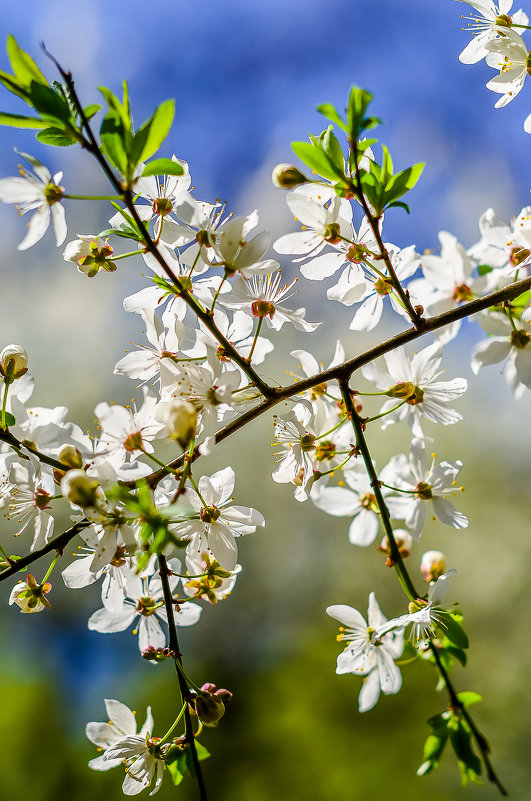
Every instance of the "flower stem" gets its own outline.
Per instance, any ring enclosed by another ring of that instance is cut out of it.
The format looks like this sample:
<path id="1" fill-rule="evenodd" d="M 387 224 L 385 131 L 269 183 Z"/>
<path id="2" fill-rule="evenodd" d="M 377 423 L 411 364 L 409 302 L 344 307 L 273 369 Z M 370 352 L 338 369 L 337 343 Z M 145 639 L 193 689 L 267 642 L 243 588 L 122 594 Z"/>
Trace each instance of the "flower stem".
<path id="1" fill-rule="evenodd" d="M 180 693 L 184 709 L 185 727 L 185 737 L 190 749 L 195 775 L 197 781 L 200 801 L 208 801 L 205 785 L 195 743 L 195 736 L 188 702 L 191 698 L 190 690 L 185 679 L 180 670 L 182 656 L 180 649 L 173 611 L 172 595 L 168 579 L 170 573 L 165 556 L 158 554 L 160 573 L 169 628 L 169 646 L 175 655 L 174 659 L 177 673 Z"/>
<path id="2" fill-rule="evenodd" d="M 0 426 L 3 430 L 7 428 L 6 423 L 6 409 L 8 393 L 10 385 L 6 381 L 3 396 Z"/>
<path id="3" fill-rule="evenodd" d="M 160 740 L 157 744 L 159 746 L 168 740 L 171 735 L 175 729 L 182 717 L 185 711 L 188 702 L 184 702 L 182 706 L 181 710 L 179 714 L 170 728 Z"/>

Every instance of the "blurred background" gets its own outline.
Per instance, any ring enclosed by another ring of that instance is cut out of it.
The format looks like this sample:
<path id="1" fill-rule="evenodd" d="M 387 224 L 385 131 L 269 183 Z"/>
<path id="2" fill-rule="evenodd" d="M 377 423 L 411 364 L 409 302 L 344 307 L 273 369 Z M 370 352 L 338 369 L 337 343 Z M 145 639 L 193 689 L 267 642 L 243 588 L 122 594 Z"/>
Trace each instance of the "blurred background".
<path id="1" fill-rule="evenodd" d="M 53 78 L 53 69 L 39 49 L 40 41 L 72 72 L 84 103 L 96 102 L 101 83 L 119 92 L 122 78 L 128 79 L 137 125 L 166 97 L 177 98 L 176 120 L 166 150 L 190 162 L 195 196 L 208 202 L 221 197 L 236 214 L 259 209 L 260 223 L 276 237 L 294 227 L 282 192 L 271 187 L 270 174 L 276 162 L 292 160 L 290 142 L 326 127 L 314 106 L 327 101 L 342 109 L 351 83 L 375 93 L 373 112 L 387 123 L 376 133 L 389 147 L 398 169 L 425 160 L 425 174 L 409 198 L 411 217 L 397 209 L 387 216 L 384 238 L 399 245 L 438 249 L 438 231 L 451 230 L 467 248 L 478 239 L 477 217 L 490 206 L 507 221 L 529 202 L 529 138 L 521 126 L 528 112 L 525 91 L 505 109 L 492 110 L 496 97 L 483 86 L 493 73 L 483 64 L 466 68 L 457 59 L 469 36 L 460 30 L 470 7 L 449 0 L 428 5 L 417 0 L 271 0 L 263 5 L 236 0 L 147 4 L 138 2 L 31 0 L 3 8 L 2 24 Z M 389 618 L 405 611 L 399 586 L 375 548 L 359 549 L 347 544 L 348 520 L 336 520 L 292 499 L 292 488 L 272 483 L 271 419 L 254 422 L 237 441 L 227 441 L 206 464 L 205 473 L 232 464 L 237 472 L 236 502 L 260 508 L 267 520 L 267 529 L 239 541 L 243 571 L 233 596 L 216 608 L 206 608 L 199 626 L 180 633 L 187 668 L 199 684 L 208 680 L 232 690 L 235 698 L 219 729 L 206 732 L 204 740 L 213 757 L 204 765 L 210 796 L 218 801 L 300 796 L 307 801 L 374 798 L 495 799 L 498 793 L 491 787 L 460 789 L 456 763 L 448 753 L 436 775 L 416 778 L 429 717 L 443 710 L 447 699 L 434 691 L 435 676 L 426 664 L 406 666 L 401 694 L 382 698 L 375 709 L 361 716 L 356 709 L 360 679 L 335 675 L 337 626 L 323 611 L 330 604 L 347 603 L 364 611 L 372 588 Z M 439 525 L 428 526 L 410 559 L 413 576 L 423 551 L 440 547 L 459 571 L 451 591 L 463 610 L 472 645 L 469 668 L 455 670 L 456 687 L 485 695 L 475 717 L 491 741 L 495 765 L 516 801 L 529 799 L 529 677 L 531 658 L 528 586 L 529 538 L 529 396 L 515 403 L 505 386 L 500 364 L 479 375 L 458 407 L 467 422 L 451 428 L 430 430 L 439 457 L 464 461 L 459 507 L 470 517 L 470 527 L 461 533 Z M 110 800 L 122 798 L 120 770 L 95 775 L 85 764 L 96 752 L 82 734 L 87 720 L 105 720 L 104 697 L 119 699 L 143 714 L 151 703 L 159 734 L 174 721 L 175 678 L 171 666 L 143 663 L 131 634 L 108 636 L 86 631 L 85 620 L 100 604 L 98 587 L 66 593 L 56 572 L 50 613 L 21 618 L 17 608 L 5 606 L 0 653 L 2 698 L 0 792 L 49 801 L 64 796 L 81 801 L 100 793 Z M 142 262 L 121 262 L 118 272 L 88 280 L 62 259 L 50 233 L 26 254 L 15 250 L 26 229 L 12 207 L 0 207 L 1 252 L 0 343 L 17 342 L 27 348 L 36 382 L 33 405 L 69 405 L 70 419 L 94 429 L 93 408 L 99 400 L 129 401 L 134 388 L 111 371 L 130 343 L 144 342 L 140 318 L 122 311 L 122 297 L 144 286 Z M 347 332 L 353 311 L 324 303 L 313 284 L 300 281 L 299 305 L 307 305 L 309 320 L 326 320 L 311 342 L 282 333 L 282 353 L 265 364 L 262 373 L 280 382 L 299 365 L 285 353 L 302 346 L 328 364 L 338 336 L 351 356 L 368 346 L 370 339 Z M 107 192 L 103 179 L 86 154 L 40 146 L 32 132 L 0 129 L 0 174 L 15 175 L 19 158 L 13 147 L 41 158 L 53 171 L 64 170 L 63 184 L 71 194 Z M 69 236 L 105 229 L 112 209 L 71 202 L 67 209 Z M 459 340 L 446 349 L 447 374 L 470 377 L 470 347 L 482 336 L 477 324 L 466 324 Z M 376 428 L 370 443 L 379 465 L 409 448 L 409 431 L 396 428 L 384 438 Z M 159 798 L 195 799 L 195 787 L 187 780 L 176 790 L 166 776 Z M 4 92 L 0 109 L 23 114 L 23 106 Z M 398 329 L 391 319 L 374 336 L 381 338 Z M 2 542 L 12 548 L 7 525 Z M 12 582 L 0 590 L 7 600 Z"/>

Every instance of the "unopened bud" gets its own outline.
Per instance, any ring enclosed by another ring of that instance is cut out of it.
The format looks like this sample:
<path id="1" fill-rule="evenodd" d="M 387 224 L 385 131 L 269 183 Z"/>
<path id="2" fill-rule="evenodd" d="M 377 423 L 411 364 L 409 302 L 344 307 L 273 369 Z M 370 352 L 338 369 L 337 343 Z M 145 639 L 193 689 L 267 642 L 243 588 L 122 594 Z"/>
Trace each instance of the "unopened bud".
<path id="1" fill-rule="evenodd" d="M 169 435 L 179 443 L 183 450 L 187 448 L 195 435 L 197 424 L 197 412 L 194 406 L 190 402 L 183 400 L 175 400 L 169 407 L 166 414 L 166 424 L 168 429 Z"/>
<path id="2" fill-rule="evenodd" d="M 446 570 L 447 562 L 445 554 L 440 551 L 434 550 L 426 551 L 421 558 L 420 571 L 423 578 L 426 582 L 436 581 Z"/>
<path id="3" fill-rule="evenodd" d="M 216 726 L 225 713 L 225 706 L 224 701 L 228 701 L 233 697 L 229 690 L 221 689 L 217 690 L 214 684 L 208 682 L 203 685 L 192 701 L 192 709 L 204 725 L 209 726 Z"/>
<path id="4" fill-rule="evenodd" d="M 309 180 L 297 167 L 288 163 L 280 163 L 272 170 L 272 182 L 277 188 L 289 189 L 308 182 Z"/>
<path id="5" fill-rule="evenodd" d="M 61 482 L 61 492 L 70 502 L 83 508 L 94 506 L 96 502 L 97 494 L 99 483 L 96 479 L 89 476 L 82 470 L 76 469 L 68 471 Z"/>
<path id="6" fill-rule="evenodd" d="M 164 661 L 169 658 L 174 658 L 174 653 L 168 648 L 161 648 L 163 647 L 156 648 L 152 645 L 148 645 L 147 647 L 143 649 L 141 653 L 143 658 L 149 661 L 160 662 Z"/>
<path id="7" fill-rule="evenodd" d="M 405 530 L 401 529 L 398 529 L 393 532 L 394 538 L 400 554 L 401 558 L 407 558 L 410 554 L 413 540 L 411 534 Z M 392 557 L 391 550 L 388 538 L 386 534 L 378 547 L 379 551 L 387 555 L 387 566 L 393 567 L 395 563 Z"/>
<path id="8" fill-rule="evenodd" d="M 0 374 L 4 380 L 4 384 L 11 384 L 14 380 L 22 377 L 27 372 L 28 358 L 25 348 L 15 344 L 11 344 L 3 348 L 0 354 Z"/>
<path id="9" fill-rule="evenodd" d="M 60 450 L 58 456 L 60 462 L 65 465 L 73 469 L 81 469 L 83 466 L 83 458 L 81 453 L 74 445 L 64 445 Z"/>

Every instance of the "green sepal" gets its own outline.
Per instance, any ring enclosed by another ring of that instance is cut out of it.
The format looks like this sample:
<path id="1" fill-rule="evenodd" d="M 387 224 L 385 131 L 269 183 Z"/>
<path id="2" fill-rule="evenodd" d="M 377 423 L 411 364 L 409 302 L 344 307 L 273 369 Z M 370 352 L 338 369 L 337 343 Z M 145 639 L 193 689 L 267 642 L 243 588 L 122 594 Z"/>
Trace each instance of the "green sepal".
<path id="1" fill-rule="evenodd" d="M 1 424 L 0 424 L 0 428 L 1 430 L 5 430 L 10 427 L 16 424 L 16 420 L 12 413 L 6 411 L 5 414 L 5 429 L 2 428 Z M 0 422 L 1 422 L 2 419 L 0 415 L 0 417 Z"/>
<path id="2" fill-rule="evenodd" d="M 181 176 L 184 174 L 184 170 L 182 166 L 171 159 L 165 158 L 160 158 L 147 163 L 142 174 L 143 177 L 158 175 L 168 175 Z"/>
<path id="3" fill-rule="evenodd" d="M 162 277 L 155 274 L 152 278 L 153 283 L 166 292 L 167 295 L 174 294 L 179 295 L 181 294 L 178 288 L 170 283 Z"/>
<path id="4" fill-rule="evenodd" d="M 347 125 L 335 107 L 331 104 L 320 104 L 316 110 L 339 127 L 346 132 L 348 131 Z"/>
<path id="5" fill-rule="evenodd" d="M 47 145 L 65 147 L 78 143 L 78 139 L 73 133 L 70 137 L 67 132 L 63 129 L 52 126 L 44 129 L 37 134 L 36 138 L 41 142 Z"/>
<path id="6" fill-rule="evenodd" d="M 33 59 L 24 51 L 20 48 L 14 36 L 10 34 L 7 39 L 7 51 L 13 73 L 23 86 L 28 86 L 32 81 L 36 81 L 44 85 L 48 85 L 48 82 L 37 66 Z"/>
<path id="7" fill-rule="evenodd" d="M 171 128 L 173 121 L 175 109 L 175 100 L 167 100 L 160 105 L 149 120 L 144 123 L 134 136 L 131 154 L 132 161 L 136 164 L 145 161 L 158 151 L 162 143 L 166 138 Z M 177 174 L 175 173 L 159 173 L 162 174 Z"/>
<path id="8" fill-rule="evenodd" d="M 20 128 L 39 129 L 46 127 L 46 122 L 36 117 L 29 117 L 21 115 L 12 114 L 4 112 L 0 112 L 0 125 L 2 125 Z"/>

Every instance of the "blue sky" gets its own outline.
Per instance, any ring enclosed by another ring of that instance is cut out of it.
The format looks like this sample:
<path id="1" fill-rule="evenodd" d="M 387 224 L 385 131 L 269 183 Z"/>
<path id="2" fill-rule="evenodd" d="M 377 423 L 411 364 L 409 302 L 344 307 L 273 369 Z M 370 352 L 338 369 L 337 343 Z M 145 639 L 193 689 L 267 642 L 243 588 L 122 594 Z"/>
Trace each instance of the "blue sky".
<path id="1" fill-rule="evenodd" d="M 23 47 L 45 61 L 37 46 L 41 40 L 74 73 L 82 95 L 90 102 L 98 98 L 94 88 L 102 82 L 117 90 L 123 77 L 129 80 L 138 123 L 149 114 L 155 104 L 171 96 L 177 99 L 176 120 L 168 147 L 190 162 L 197 194 L 207 199 L 220 196 L 239 212 L 248 211 L 249 184 L 272 202 L 267 176 L 276 161 L 290 159 L 289 143 L 325 127 L 314 106 L 329 101 L 343 108 L 349 87 L 353 82 L 375 93 L 374 111 L 387 123 L 378 135 L 389 145 L 398 168 L 420 160 L 428 163 L 420 186 L 410 198 L 413 215 L 408 220 L 400 210 L 393 213 L 386 226 L 387 237 L 401 245 L 435 246 L 437 230 L 450 229 L 470 245 L 476 235 L 478 215 L 492 205 L 507 219 L 529 201 L 528 137 L 521 126 L 528 112 L 525 91 L 506 109 L 492 110 L 497 97 L 483 86 L 493 72 L 483 64 L 468 68 L 458 62 L 458 54 L 468 40 L 460 18 L 470 7 L 451 0 L 304 0 L 271 0 L 261 4 L 245 0 L 161 2 L 149 8 L 143 1 L 87 3 L 50 0 L 45 4 L 35 2 L 8 5 L 3 14 L 5 33 L 12 31 Z M 15 138 L 12 131 L 1 131 L 0 170 L 9 175 L 17 161 L 11 151 Z M 21 149 L 44 153 L 28 132 L 16 137 Z M 53 161 L 67 170 L 79 157 L 56 150 Z M 4 96 L 2 108 L 18 109 L 18 102 Z"/>

